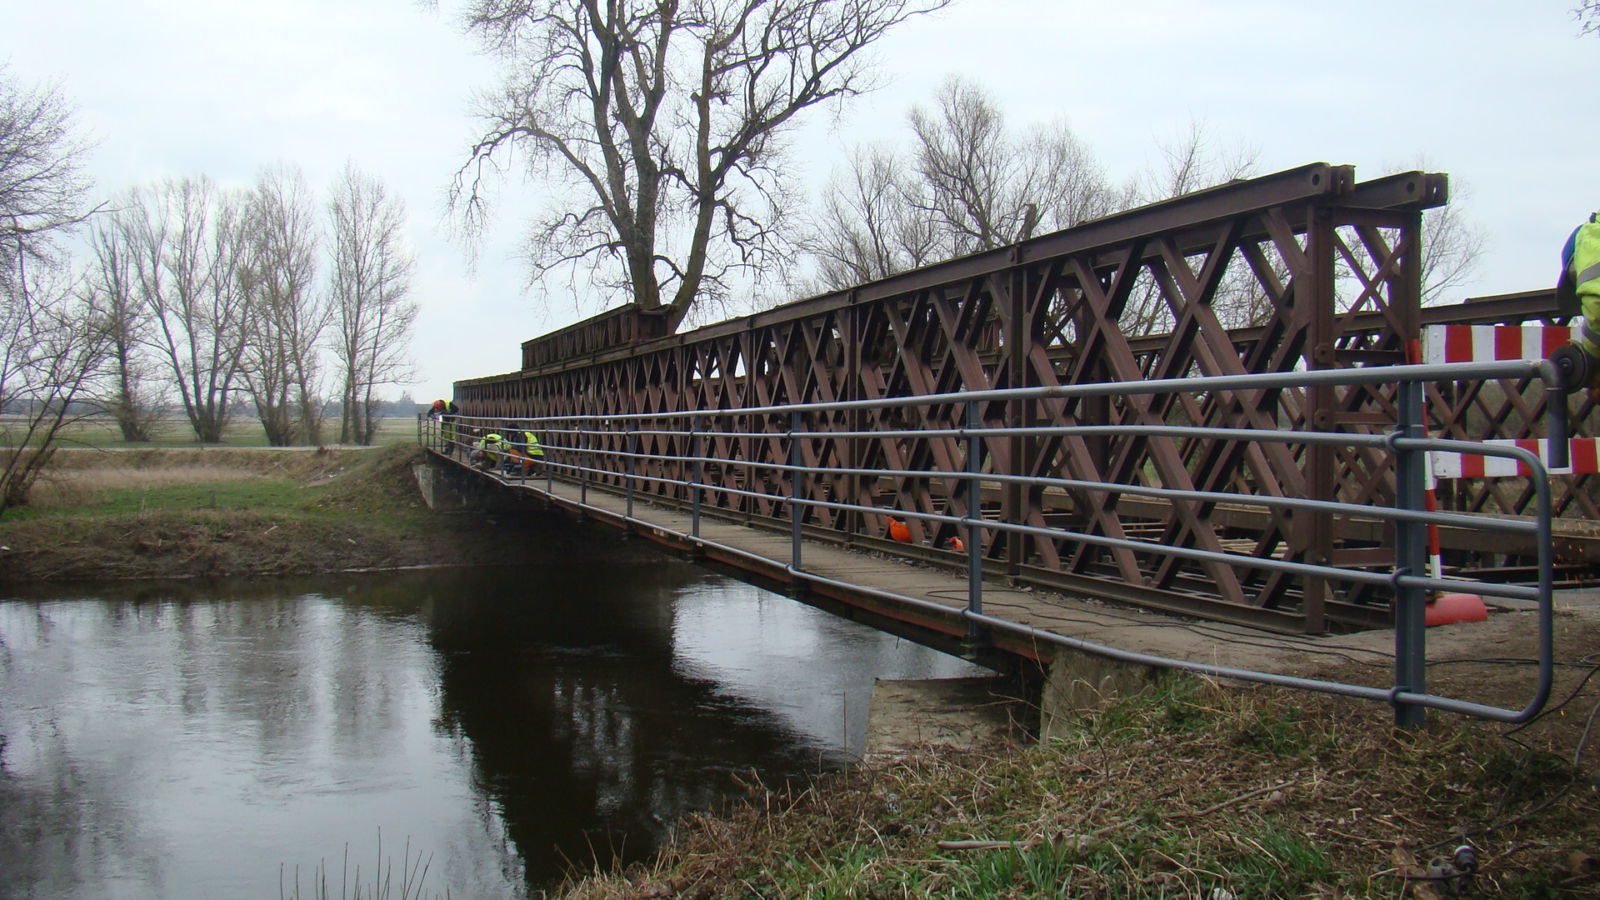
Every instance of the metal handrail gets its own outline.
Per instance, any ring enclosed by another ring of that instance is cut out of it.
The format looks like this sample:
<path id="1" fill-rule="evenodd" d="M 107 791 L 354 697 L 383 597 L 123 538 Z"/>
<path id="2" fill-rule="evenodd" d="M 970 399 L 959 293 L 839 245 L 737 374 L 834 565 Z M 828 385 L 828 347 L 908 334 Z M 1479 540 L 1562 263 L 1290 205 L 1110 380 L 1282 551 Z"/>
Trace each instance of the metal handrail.
<path id="1" fill-rule="evenodd" d="M 1398 366 L 962 392 L 920 396 L 728 409 L 521 418 L 453 416 L 456 447 L 471 449 L 460 429 L 490 425 L 583 439 L 543 444 L 546 491 L 550 493 L 555 470 L 581 481 L 585 507 L 589 480 L 619 481 L 627 496 L 626 522 L 642 524 L 633 515 L 635 485 L 640 482 L 681 488 L 692 500 L 691 533 L 682 536 L 729 553 L 751 554 L 700 536 L 701 500 L 705 490 L 786 504 L 791 536 L 790 576 L 948 613 L 954 608 L 918 598 L 837 581 L 803 569 L 801 525 L 806 508 L 909 518 L 957 526 L 967 534 L 968 598 L 960 613 L 975 638 L 986 627 L 1129 662 L 1388 702 L 1402 725 L 1420 725 L 1424 709 L 1438 709 L 1511 723 L 1525 722 L 1538 715 L 1549 695 L 1553 673 L 1551 499 L 1545 462 L 1522 448 L 1425 437 L 1421 393 L 1424 382 L 1538 378 L 1551 390 L 1560 382 L 1548 361 L 1507 362 Z M 1387 689 L 1220 666 L 1120 649 L 1000 619 L 982 610 L 982 535 L 985 531 L 1022 534 L 1391 589 L 1395 595 L 1395 687 Z M 966 497 L 975 497 L 985 481 L 1211 503 L 1236 503 L 1269 509 L 1376 518 L 1395 524 L 1397 558 L 1387 572 L 1178 546 L 984 518 L 971 502 L 963 515 L 889 509 L 802 496 L 801 478 L 806 474 L 922 478 L 961 483 Z M 987 437 L 1101 435 L 1110 433 L 1313 445 L 1360 446 L 1392 454 L 1397 478 L 1396 506 L 1385 509 L 1310 498 L 1261 496 L 982 471 L 982 446 Z M 1294 387 L 1396 385 L 1400 402 L 1394 430 L 1386 434 L 1295 432 L 1174 425 L 982 427 L 979 405 L 1001 401 L 1212 392 L 1241 393 Z M 1426 692 L 1423 608 L 1429 590 L 1471 592 L 1536 601 L 1539 625 L 1539 676 L 1533 699 L 1521 709 L 1507 709 Z M 804 466 L 800 451 L 806 441 L 889 437 L 898 431 L 808 431 L 803 427 L 808 413 L 942 405 L 965 409 L 963 427 L 902 432 L 909 437 L 945 437 L 965 442 L 966 465 L 963 471 Z M 1537 498 L 1537 515 L 1530 520 L 1429 511 L 1421 490 L 1426 453 L 1442 451 L 1515 459 L 1529 469 Z M 1429 524 L 1535 534 L 1539 583 L 1532 587 L 1426 576 L 1424 533 Z M 703 482 L 707 463 L 765 470 L 788 488 L 781 494 Z M 769 460 L 729 460 L 706 455 L 701 444 L 708 436 L 780 442 Z M 758 432 L 703 431 L 702 421 L 786 416 L 788 429 Z M 643 435 L 689 439 L 687 455 L 642 453 L 637 448 Z M 447 451 L 438 421 L 419 424 L 419 438 L 433 450 Z M 1566 403 L 1550 403 L 1547 432 L 1566 434 Z M 683 477 L 640 473 L 639 461 L 675 464 Z M 579 464 L 578 460 L 618 460 L 622 470 Z M 688 431 L 647 426 L 689 420 Z M 596 437 L 619 442 L 624 450 L 593 446 Z"/>

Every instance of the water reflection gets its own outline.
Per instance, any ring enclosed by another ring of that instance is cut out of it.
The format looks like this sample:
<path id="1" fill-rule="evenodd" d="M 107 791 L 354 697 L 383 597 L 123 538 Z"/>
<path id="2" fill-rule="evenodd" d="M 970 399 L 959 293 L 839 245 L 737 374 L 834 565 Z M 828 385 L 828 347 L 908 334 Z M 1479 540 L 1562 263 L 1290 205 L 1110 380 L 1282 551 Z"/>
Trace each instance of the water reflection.
<path id="1" fill-rule="evenodd" d="M 303 884 L 320 859 L 338 876 L 345 844 L 368 878 L 376 859 L 378 828 L 397 869 L 404 840 L 432 855 L 430 886 L 468 896 L 515 896 L 556 879 L 567 863 L 639 859 L 654 849 L 674 817 L 717 805 L 737 791 L 730 772 L 781 780 L 838 764 L 860 750 L 872 678 L 965 674 L 962 663 L 730 580 L 635 549 L 566 552 L 563 566 L 33 594 L 0 601 L 0 892 L 43 897 L 160 896 L 258 896 L 276 889 L 281 864 L 301 867 Z"/>

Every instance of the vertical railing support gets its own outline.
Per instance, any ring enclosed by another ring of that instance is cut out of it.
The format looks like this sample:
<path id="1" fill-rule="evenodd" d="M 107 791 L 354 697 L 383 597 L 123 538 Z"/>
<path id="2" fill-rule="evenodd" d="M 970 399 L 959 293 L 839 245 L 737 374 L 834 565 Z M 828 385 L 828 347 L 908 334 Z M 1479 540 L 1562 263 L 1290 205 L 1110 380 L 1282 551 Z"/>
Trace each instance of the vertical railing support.
<path id="1" fill-rule="evenodd" d="M 629 521 L 633 520 L 635 487 L 634 482 L 634 449 L 636 441 L 636 433 L 630 429 L 625 433 L 624 448 L 625 480 L 626 488 L 626 517 Z"/>
<path id="2" fill-rule="evenodd" d="M 575 429 L 579 432 L 573 436 L 582 441 L 577 453 L 580 483 L 580 503 L 587 507 L 587 491 L 589 460 L 589 431 L 575 422 Z"/>
<path id="3" fill-rule="evenodd" d="M 551 440 L 552 430 L 546 427 L 544 454 L 544 466 L 547 497 L 553 496 L 553 465 L 557 448 Z"/>
<path id="4" fill-rule="evenodd" d="M 967 400 L 966 405 L 967 458 L 966 470 L 969 476 L 966 483 L 967 499 L 966 519 L 967 531 L 966 541 L 968 577 L 968 613 L 981 616 L 983 610 L 982 563 L 983 556 L 982 491 L 978 476 L 982 469 L 982 437 L 979 431 L 979 410 L 977 401 Z M 974 620 L 968 619 L 968 639 L 974 642 L 978 639 L 981 630 Z"/>
<path id="5" fill-rule="evenodd" d="M 791 477 L 789 511 L 791 522 L 791 565 L 795 571 L 800 571 L 802 563 L 801 534 L 801 509 L 799 501 L 802 491 L 801 455 L 799 449 L 799 439 L 795 436 L 801 430 L 803 421 L 801 412 L 796 411 L 791 413 L 790 429 L 788 437 L 788 458 L 791 469 Z"/>
<path id="6" fill-rule="evenodd" d="M 1423 587 L 1401 585 L 1399 576 L 1421 577 L 1427 569 L 1427 523 L 1398 520 L 1395 524 L 1395 690 L 1421 694 L 1425 692 L 1425 641 L 1426 591 Z M 1395 445 L 1394 449 L 1396 481 L 1396 509 L 1417 512 L 1425 511 L 1425 480 L 1426 452 Z M 1423 384 L 1419 380 L 1398 384 L 1398 418 L 1395 437 L 1423 439 Z M 1415 728 L 1424 725 L 1426 708 L 1395 701 L 1395 722 L 1398 727 Z"/>
<path id="7" fill-rule="evenodd" d="M 691 416 L 690 424 L 689 454 L 691 458 L 690 485 L 692 506 L 691 525 L 691 535 L 697 539 L 700 535 L 700 528 L 702 493 L 701 486 L 703 479 L 703 460 L 700 446 L 701 440 L 699 432 L 699 416 Z"/>

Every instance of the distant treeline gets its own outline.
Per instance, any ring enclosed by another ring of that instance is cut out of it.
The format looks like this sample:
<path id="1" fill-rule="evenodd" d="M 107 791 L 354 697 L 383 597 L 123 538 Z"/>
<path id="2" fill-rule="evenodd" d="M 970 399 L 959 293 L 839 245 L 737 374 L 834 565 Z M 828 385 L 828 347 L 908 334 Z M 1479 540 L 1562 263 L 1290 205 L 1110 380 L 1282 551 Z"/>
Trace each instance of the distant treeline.
<path id="1" fill-rule="evenodd" d="M 431 404 L 418 402 L 408 394 L 393 400 L 372 400 L 371 413 L 374 418 L 413 417 L 428 410 Z M 98 401 L 73 401 L 67 405 L 66 414 L 69 419 L 99 416 L 111 417 L 115 415 Z M 0 405 L 0 416 L 19 417 L 35 415 L 42 410 L 30 402 L 23 400 L 13 400 Z M 154 412 L 160 418 L 183 418 L 185 414 L 181 404 L 173 403 L 156 408 Z M 258 412 L 252 400 L 246 395 L 237 399 L 235 408 L 241 415 L 256 416 Z M 327 418 L 340 418 L 343 414 L 343 404 L 337 401 L 326 401 L 320 412 Z"/>

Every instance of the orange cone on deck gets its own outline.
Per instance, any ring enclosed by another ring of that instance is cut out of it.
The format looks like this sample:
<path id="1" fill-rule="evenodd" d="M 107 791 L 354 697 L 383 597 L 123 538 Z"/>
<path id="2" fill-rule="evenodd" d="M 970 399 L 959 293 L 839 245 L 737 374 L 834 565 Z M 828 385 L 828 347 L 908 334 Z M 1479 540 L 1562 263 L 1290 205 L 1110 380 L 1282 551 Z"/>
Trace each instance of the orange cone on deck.
<path id="1" fill-rule="evenodd" d="M 1460 593 L 1442 594 L 1428 603 L 1425 612 L 1425 624 L 1430 627 L 1438 625 L 1485 621 L 1488 617 L 1487 608 L 1480 595 Z"/>
<path id="2" fill-rule="evenodd" d="M 904 520 L 890 517 L 888 525 L 888 535 L 892 540 L 903 543 L 910 543 L 912 540 L 911 532 L 907 524 Z"/>

